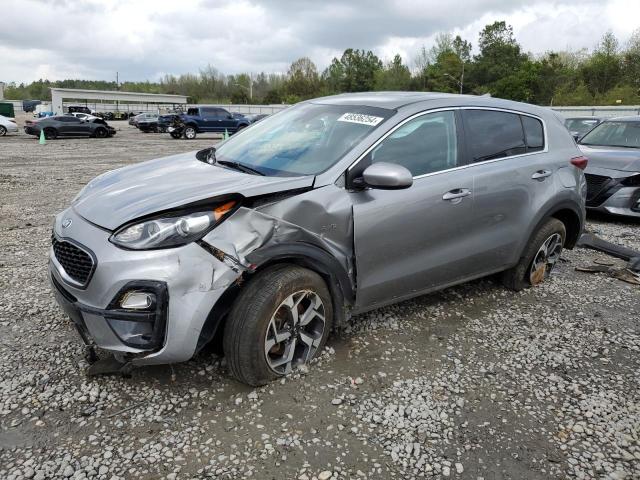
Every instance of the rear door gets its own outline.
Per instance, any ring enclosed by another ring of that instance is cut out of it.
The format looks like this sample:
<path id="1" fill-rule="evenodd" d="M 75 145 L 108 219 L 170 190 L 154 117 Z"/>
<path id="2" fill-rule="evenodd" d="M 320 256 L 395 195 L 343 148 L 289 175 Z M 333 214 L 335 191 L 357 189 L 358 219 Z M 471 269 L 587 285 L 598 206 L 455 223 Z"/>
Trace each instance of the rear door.
<path id="1" fill-rule="evenodd" d="M 459 116 L 454 110 L 422 114 L 400 125 L 375 146 L 352 168 L 363 170 L 369 164 L 375 162 L 399 163 L 409 169 L 414 176 L 414 183 L 410 188 L 402 190 L 386 190 L 370 189 L 352 192 L 357 280 L 357 309 L 365 309 L 411 296 L 455 281 L 466 276 L 469 270 L 468 259 L 476 253 L 474 243 L 468 232 L 468 226 L 473 220 L 473 177 L 469 169 L 460 168 Z"/>
<path id="2" fill-rule="evenodd" d="M 473 174 L 474 214 L 469 227 L 476 242 L 483 250 L 473 263 L 477 274 L 492 272 L 514 264 L 520 255 L 518 248 L 522 243 L 523 233 L 529 231 L 534 216 L 543 207 L 543 203 L 553 195 L 556 166 L 548 161 L 543 123 L 539 118 L 522 113 L 492 109 L 462 109 L 466 144 L 466 160 Z"/>

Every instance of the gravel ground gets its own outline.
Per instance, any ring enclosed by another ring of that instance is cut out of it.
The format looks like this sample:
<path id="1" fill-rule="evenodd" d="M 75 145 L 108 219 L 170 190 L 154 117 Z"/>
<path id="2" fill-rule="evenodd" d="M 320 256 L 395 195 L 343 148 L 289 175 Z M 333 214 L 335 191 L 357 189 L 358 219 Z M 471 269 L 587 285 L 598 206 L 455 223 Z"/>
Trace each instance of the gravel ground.
<path id="1" fill-rule="evenodd" d="M 516 294 L 487 278 L 356 317 L 346 331 L 332 338 L 327 349 L 314 364 L 281 381 L 253 390 L 229 378 L 224 361 L 207 352 L 184 364 L 135 370 L 131 378 L 114 377 L 86 378 L 81 341 L 54 302 L 46 278 L 46 262 L 52 219 L 93 176 L 122 165 L 210 145 L 215 137 L 200 137 L 195 141 L 174 141 L 166 135 L 140 133 L 123 123 L 113 122 L 120 130 L 114 139 L 72 139 L 51 141 L 41 147 L 34 138 L 21 135 L 0 138 L 0 296 L 0 478 L 189 479 L 253 477 L 258 479 L 401 478 L 421 477 L 479 479 L 640 478 L 640 288 L 602 274 L 576 273 L 574 267 L 612 258 L 582 248 L 566 253 L 555 275 L 540 287 Z M 640 250 L 640 223 L 592 217 L 587 227 L 609 240 Z"/>

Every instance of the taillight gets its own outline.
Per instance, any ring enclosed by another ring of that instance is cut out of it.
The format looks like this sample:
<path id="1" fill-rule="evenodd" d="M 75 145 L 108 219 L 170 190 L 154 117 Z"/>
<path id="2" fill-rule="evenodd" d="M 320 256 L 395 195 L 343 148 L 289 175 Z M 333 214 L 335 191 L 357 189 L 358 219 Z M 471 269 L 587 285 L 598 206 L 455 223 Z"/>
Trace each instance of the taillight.
<path id="1" fill-rule="evenodd" d="M 579 157 L 575 157 L 570 160 L 570 163 L 580 169 L 583 170 L 587 167 L 588 161 L 587 157 L 583 156 L 577 156 Z"/>

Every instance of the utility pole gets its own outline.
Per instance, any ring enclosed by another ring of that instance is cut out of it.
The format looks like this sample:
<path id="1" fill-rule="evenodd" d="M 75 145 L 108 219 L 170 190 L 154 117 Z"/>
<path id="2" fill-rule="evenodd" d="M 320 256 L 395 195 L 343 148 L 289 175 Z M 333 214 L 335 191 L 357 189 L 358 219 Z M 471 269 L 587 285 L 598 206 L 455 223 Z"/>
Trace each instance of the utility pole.
<path id="1" fill-rule="evenodd" d="M 116 75 L 116 89 L 118 92 L 119 88 L 119 73 L 117 70 Z M 119 112 L 119 102 L 120 101 L 116 100 L 116 112 Z"/>

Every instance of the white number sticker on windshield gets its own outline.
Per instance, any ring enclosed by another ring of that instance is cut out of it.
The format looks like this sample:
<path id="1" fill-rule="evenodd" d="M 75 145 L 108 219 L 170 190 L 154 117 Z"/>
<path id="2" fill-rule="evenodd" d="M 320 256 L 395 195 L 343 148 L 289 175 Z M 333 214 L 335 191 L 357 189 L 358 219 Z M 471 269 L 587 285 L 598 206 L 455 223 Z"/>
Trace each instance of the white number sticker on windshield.
<path id="1" fill-rule="evenodd" d="M 383 117 L 380 117 L 362 114 L 356 113 L 344 113 L 337 121 L 354 123 L 375 126 L 380 123 L 383 119 Z"/>

